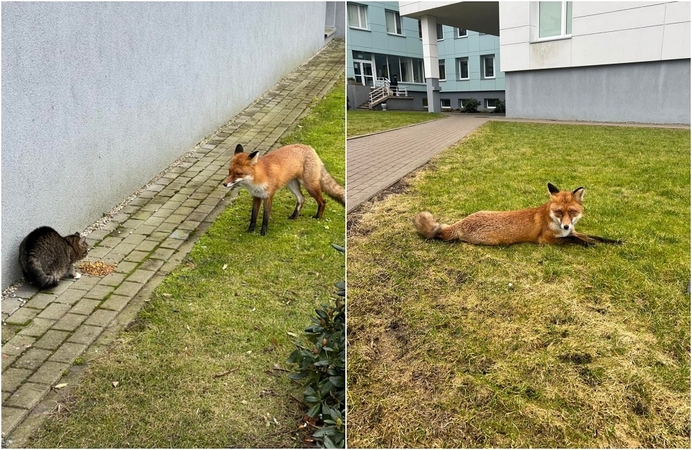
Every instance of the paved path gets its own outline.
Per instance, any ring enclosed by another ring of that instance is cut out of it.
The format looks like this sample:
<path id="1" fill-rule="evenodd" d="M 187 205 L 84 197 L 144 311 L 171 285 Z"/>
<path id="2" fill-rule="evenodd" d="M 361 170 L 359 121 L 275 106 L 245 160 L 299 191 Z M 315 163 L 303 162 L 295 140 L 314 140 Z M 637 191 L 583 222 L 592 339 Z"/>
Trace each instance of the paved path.
<path id="1" fill-rule="evenodd" d="M 347 207 L 348 213 L 364 202 L 395 183 L 404 176 L 427 162 L 441 151 L 457 142 L 489 120 L 488 118 L 460 115 L 450 115 L 449 117 L 421 124 L 381 133 L 349 139 L 347 143 Z"/>
<path id="2" fill-rule="evenodd" d="M 77 358 L 87 360 L 110 343 L 125 326 L 132 321 L 153 290 L 187 255 L 195 242 L 233 198 L 221 184 L 227 172 L 227 165 L 236 144 L 241 143 L 248 149 L 265 151 L 277 146 L 277 140 L 296 125 L 315 97 L 322 97 L 344 73 L 344 40 L 333 41 L 317 55 L 283 79 L 262 97 L 220 129 L 207 142 L 140 193 L 103 228 L 87 235 L 91 250 L 86 260 L 99 260 L 117 265 L 116 272 L 104 277 L 84 276 L 78 280 L 64 280 L 55 288 L 38 292 L 27 283 L 2 302 L 2 426 L 3 446 L 24 447 L 27 439 L 55 408 L 64 392 L 77 382 L 82 368 Z M 60 391 L 54 387 L 64 383 L 69 385 Z"/>

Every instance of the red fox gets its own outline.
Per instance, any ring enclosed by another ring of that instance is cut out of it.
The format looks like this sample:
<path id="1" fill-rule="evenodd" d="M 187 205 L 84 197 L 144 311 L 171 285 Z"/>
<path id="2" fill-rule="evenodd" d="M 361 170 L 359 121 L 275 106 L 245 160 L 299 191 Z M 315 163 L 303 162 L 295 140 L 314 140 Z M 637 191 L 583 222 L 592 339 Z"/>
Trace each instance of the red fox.
<path id="1" fill-rule="evenodd" d="M 248 154 L 244 152 L 242 145 L 238 144 L 229 166 L 229 173 L 223 183 L 224 187 L 231 188 L 238 184 L 246 189 L 253 197 L 252 213 L 248 230 L 251 233 L 255 229 L 260 203 L 264 204 L 261 235 L 265 235 L 267 231 L 273 197 L 278 189 L 286 185 L 296 198 L 297 204 L 289 219 L 296 219 L 305 200 L 300 188 L 301 184 L 317 202 L 318 208 L 314 218 L 321 218 L 325 208 L 325 201 L 322 195 L 322 190 L 341 204 L 345 204 L 345 191 L 327 171 L 314 149 L 310 146 L 298 144 L 287 145 L 265 155 L 260 158 L 258 150 Z"/>
<path id="2" fill-rule="evenodd" d="M 427 238 L 437 238 L 445 241 L 459 240 L 473 244 L 488 245 L 507 245 L 525 242 L 543 244 L 566 244 L 571 243 L 587 246 L 603 243 L 621 244 L 621 241 L 583 234 L 575 231 L 574 226 L 582 216 L 583 211 L 582 202 L 585 188 L 580 187 L 572 191 L 561 191 L 549 182 L 550 201 L 538 207 L 514 211 L 482 211 L 474 213 L 452 225 L 437 224 L 430 212 L 421 212 L 414 217 L 414 224 L 420 234 Z"/>

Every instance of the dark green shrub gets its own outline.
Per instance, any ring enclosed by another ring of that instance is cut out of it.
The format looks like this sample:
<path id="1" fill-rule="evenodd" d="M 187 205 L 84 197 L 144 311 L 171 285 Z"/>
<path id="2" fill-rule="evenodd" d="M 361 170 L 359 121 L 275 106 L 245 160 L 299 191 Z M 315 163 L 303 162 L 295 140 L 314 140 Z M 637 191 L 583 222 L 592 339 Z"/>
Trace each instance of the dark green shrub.
<path id="1" fill-rule="evenodd" d="M 498 101 L 496 105 L 496 107 L 493 112 L 496 113 L 505 113 L 506 111 L 505 106 L 505 102 L 503 101 Z"/>
<path id="2" fill-rule="evenodd" d="M 478 111 L 477 107 L 481 104 L 480 103 L 477 99 L 473 98 L 463 100 L 462 104 L 463 106 L 463 111 L 469 113 L 474 113 Z"/>
<path id="3" fill-rule="evenodd" d="M 312 324 L 304 330 L 309 343 L 296 342 L 296 348 L 286 361 L 297 366 L 289 377 L 303 385 L 303 401 L 309 408 L 307 413 L 310 417 L 322 419 L 324 426 L 311 435 L 326 448 L 345 448 L 345 427 L 346 423 L 345 410 L 345 361 L 346 349 L 345 326 L 345 282 L 338 282 L 336 296 L 333 303 L 315 310 L 316 316 L 311 318 Z M 343 248 L 335 246 L 339 250 L 343 252 Z"/>

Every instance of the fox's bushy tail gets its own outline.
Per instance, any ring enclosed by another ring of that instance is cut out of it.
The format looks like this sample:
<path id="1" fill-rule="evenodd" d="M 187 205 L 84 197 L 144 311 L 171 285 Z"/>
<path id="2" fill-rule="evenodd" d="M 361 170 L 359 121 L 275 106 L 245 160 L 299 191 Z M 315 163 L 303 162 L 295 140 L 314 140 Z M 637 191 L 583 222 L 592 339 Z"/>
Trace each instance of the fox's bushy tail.
<path id="1" fill-rule="evenodd" d="M 345 205 L 345 188 L 339 185 L 333 177 L 329 174 L 324 166 L 322 166 L 320 181 L 321 189 L 330 197 L 341 204 L 341 205 Z"/>
<path id="2" fill-rule="evenodd" d="M 414 217 L 413 221 L 416 228 L 419 234 L 426 238 L 430 239 L 437 238 L 442 238 L 441 233 L 442 225 L 436 221 L 431 213 L 427 211 L 424 211 L 419 213 Z"/>

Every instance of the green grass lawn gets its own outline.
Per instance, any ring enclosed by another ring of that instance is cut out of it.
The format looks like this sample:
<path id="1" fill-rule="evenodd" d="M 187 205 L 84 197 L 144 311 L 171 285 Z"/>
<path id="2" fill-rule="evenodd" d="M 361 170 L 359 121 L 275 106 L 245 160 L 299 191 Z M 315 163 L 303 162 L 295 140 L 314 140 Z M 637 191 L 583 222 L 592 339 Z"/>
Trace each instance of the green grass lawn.
<path id="1" fill-rule="evenodd" d="M 205 235 L 198 241 L 187 260 L 162 283 L 137 318 L 133 331 L 123 333 L 107 353 L 91 364 L 65 409 L 48 421 L 31 445 L 37 447 L 145 447 L 210 448 L 233 447 L 304 447 L 298 427 L 304 408 L 292 398 L 301 399 L 302 388 L 289 380 L 286 359 L 294 349 L 294 341 L 310 323 L 315 307 L 330 301 L 335 290 L 333 283 L 345 278 L 345 256 L 331 247 L 332 242 L 343 246 L 345 237 L 344 207 L 329 199 L 322 221 L 311 218 L 317 206 L 308 195 L 300 218 L 288 221 L 296 200 L 285 188 L 275 196 L 268 235 L 247 232 L 252 199 L 245 190 L 218 218 Z M 300 142 L 314 146 L 335 179 L 344 184 L 344 93 L 342 78 L 301 124 L 300 132 L 287 138 L 283 143 Z"/>
<path id="2" fill-rule="evenodd" d="M 349 447 L 690 447 L 690 297 L 685 291 L 690 278 L 690 131 L 684 130 L 492 122 L 405 180 L 406 190 L 365 207 L 361 221 L 349 227 L 348 246 L 348 359 Z M 577 247 L 522 244 L 505 247 L 486 247 L 421 239 L 411 222 L 417 211 L 428 210 L 443 223 L 452 223 L 477 210 L 513 210 L 540 205 L 548 200 L 547 181 L 565 190 L 585 186 L 584 215 L 576 230 L 626 241 L 622 246 Z"/>
<path id="3" fill-rule="evenodd" d="M 402 127 L 445 117 L 444 114 L 423 112 L 401 111 L 380 111 L 358 110 L 349 110 L 347 114 L 347 134 L 348 138 Z"/>

